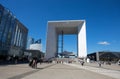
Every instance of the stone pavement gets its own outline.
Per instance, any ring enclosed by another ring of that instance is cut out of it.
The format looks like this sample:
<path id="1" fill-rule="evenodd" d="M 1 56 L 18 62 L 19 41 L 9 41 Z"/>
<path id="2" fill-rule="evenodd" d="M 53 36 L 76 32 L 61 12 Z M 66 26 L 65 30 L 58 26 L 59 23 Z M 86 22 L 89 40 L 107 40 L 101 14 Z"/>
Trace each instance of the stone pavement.
<path id="1" fill-rule="evenodd" d="M 115 69 L 114 71 L 112 67 L 113 67 L 115 66 L 111 66 L 110 68 L 110 65 L 108 69 L 107 69 L 105 64 L 104 67 L 99 67 L 94 65 L 94 68 L 92 64 L 92 66 L 82 66 L 79 64 L 70 64 L 64 63 L 67 65 L 75 67 L 82 69 L 88 70 L 94 72 L 104 75 L 117 79 L 120 79 L 120 73 L 119 68 L 117 71 L 116 69 L 118 68 L 113 68 Z M 117 66 L 116 66 L 116 67 L 120 68 Z M 112 69 L 111 70 L 111 68 L 112 68 Z"/>
<path id="2" fill-rule="evenodd" d="M 4 66 L 0 66 L 0 79 L 119 79 L 117 78 L 115 78 L 107 75 L 101 74 L 98 73 L 100 72 L 89 71 L 92 69 L 89 67 L 86 67 L 86 69 L 83 67 L 79 65 L 75 64 L 45 64 L 39 65 L 38 63 L 38 67 L 37 69 L 33 69 L 28 66 L 28 64 L 19 64 L 17 65 L 12 65 Z M 110 72 L 109 72 L 110 74 L 112 73 Z M 96 67 L 92 67 L 94 68 Z M 94 70 L 93 68 L 92 71 L 93 70 Z M 80 67 L 82 68 L 79 68 Z M 119 78 L 120 79 L 120 76 Z"/>
<path id="3" fill-rule="evenodd" d="M 116 71 L 120 71 L 120 66 L 117 64 L 105 65 L 107 64 L 102 64 L 101 67 L 105 69 L 116 70 Z M 93 63 L 85 63 L 85 67 L 86 66 L 98 67 L 99 66 L 97 62 Z M 77 63 L 75 64 L 79 64 L 81 63 Z"/>
<path id="4" fill-rule="evenodd" d="M 28 64 L 15 64 L 17 65 L 14 64 L 12 65 L 0 65 L 0 79 L 20 79 L 28 75 L 32 74 L 36 72 L 38 72 L 38 71 L 51 66 L 55 64 L 41 64 L 43 65 L 38 64 L 38 68 L 36 69 L 34 69 L 28 66 Z"/>
<path id="5" fill-rule="evenodd" d="M 45 69 L 41 70 L 37 72 L 27 76 L 21 79 L 114 79 L 114 78 L 107 76 L 96 73 L 86 70 L 85 70 L 82 68 L 78 68 L 62 64 L 58 64 L 54 65 Z"/>

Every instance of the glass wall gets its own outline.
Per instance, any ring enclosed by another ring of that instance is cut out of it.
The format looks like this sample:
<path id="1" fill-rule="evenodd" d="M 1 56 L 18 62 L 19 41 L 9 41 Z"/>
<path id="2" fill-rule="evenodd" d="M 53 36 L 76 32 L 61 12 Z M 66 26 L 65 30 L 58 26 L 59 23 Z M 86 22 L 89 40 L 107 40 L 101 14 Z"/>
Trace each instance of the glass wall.
<path id="1" fill-rule="evenodd" d="M 8 50 L 6 51 L 12 50 L 10 49 L 14 50 L 14 49 L 11 48 L 14 48 L 14 47 L 18 49 L 18 50 L 22 49 L 25 49 L 26 47 L 27 38 L 28 30 L 20 21 L 19 23 L 19 19 L 18 21 L 13 14 L 7 9 L 0 5 L 0 52 L 4 50 Z M 16 49 L 15 50 L 16 51 L 17 51 Z M 17 53 L 19 52 L 17 52 L 15 52 Z"/>

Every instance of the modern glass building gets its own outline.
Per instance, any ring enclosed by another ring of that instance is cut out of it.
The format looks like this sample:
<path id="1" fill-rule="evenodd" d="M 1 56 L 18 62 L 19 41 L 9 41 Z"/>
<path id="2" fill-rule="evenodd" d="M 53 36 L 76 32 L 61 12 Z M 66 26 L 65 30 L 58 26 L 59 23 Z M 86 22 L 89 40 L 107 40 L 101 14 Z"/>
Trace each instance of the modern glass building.
<path id="1" fill-rule="evenodd" d="M 18 56 L 22 55 L 24 49 L 26 49 L 27 39 L 28 30 L 15 16 L 7 9 L 0 4 L 0 56 L 9 56 L 7 55 L 12 56 Z"/>
<path id="2" fill-rule="evenodd" d="M 91 53 L 86 56 L 91 60 L 96 61 L 102 61 L 115 62 L 119 60 L 120 58 L 120 52 L 110 51 L 100 51 L 92 53 Z"/>

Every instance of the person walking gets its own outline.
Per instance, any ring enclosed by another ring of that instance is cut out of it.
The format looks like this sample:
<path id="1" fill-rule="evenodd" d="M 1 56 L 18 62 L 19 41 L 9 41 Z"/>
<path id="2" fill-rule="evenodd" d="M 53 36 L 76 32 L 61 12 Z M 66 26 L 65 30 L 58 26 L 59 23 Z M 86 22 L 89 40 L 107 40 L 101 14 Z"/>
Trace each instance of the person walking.
<path id="1" fill-rule="evenodd" d="M 98 65 L 99 63 L 99 67 L 101 67 L 101 62 L 99 60 Z"/>
<path id="2" fill-rule="evenodd" d="M 84 65 L 84 61 L 82 61 L 81 63 L 82 67 Z"/>

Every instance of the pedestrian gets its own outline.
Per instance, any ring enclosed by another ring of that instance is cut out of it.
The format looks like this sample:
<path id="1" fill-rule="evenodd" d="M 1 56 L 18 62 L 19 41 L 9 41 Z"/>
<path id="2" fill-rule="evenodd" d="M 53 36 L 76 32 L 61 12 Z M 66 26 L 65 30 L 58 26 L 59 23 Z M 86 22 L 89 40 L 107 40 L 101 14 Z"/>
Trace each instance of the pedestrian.
<path id="1" fill-rule="evenodd" d="M 32 67 L 33 60 L 31 59 L 29 59 L 29 66 Z"/>
<path id="2" fill-rule="evenodd" d="M 32 66 L 33 68 L 37 68 L 36 61 L 37 60 L 33 59 Z"/>
<path id="3" fill-rule="evenodd" d="M 33 63 L 31 64 L 33 64 L 33 68 L 37 68 L 37 57 L 34 57 L 33 59 Z"/>
<path id="4" fill-rule="evenodd" d="M 101 62 L 99 60 L 98 65 L 99 63 L 99 67 L 101 67 Z"/>
<path id="5" fill-rule="evenodd" d="M 84 65 L 84 61 L 82 61 L 81 63 L 82 67 Z"/>
<path id="6" fill-rule="evenodd" d="M 41 63 L 42 65 L 43 60 L 41 57 L 39 61 L 41 66 Z"/>

